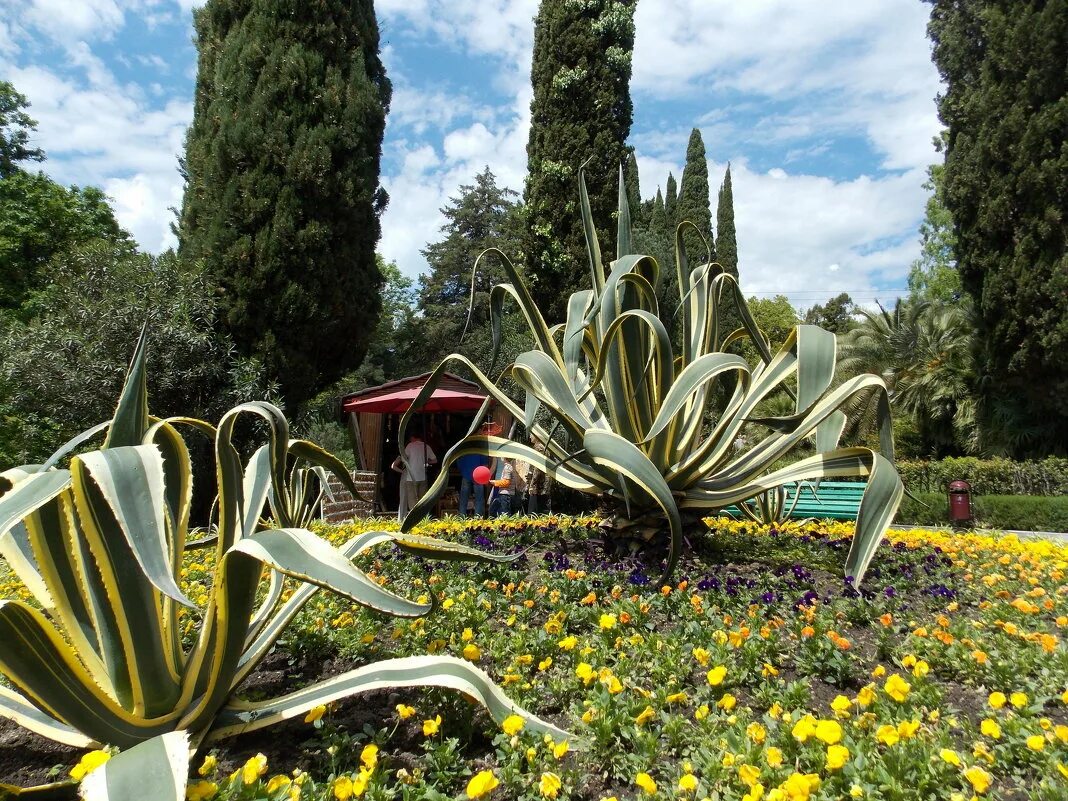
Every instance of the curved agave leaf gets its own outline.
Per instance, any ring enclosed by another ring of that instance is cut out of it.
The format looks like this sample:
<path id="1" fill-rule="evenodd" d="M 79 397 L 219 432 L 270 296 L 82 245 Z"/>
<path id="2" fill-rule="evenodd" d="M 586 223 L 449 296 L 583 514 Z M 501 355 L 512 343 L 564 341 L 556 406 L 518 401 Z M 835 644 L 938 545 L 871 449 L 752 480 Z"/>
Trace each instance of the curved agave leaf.
<path id="1" fill-rule="evenodd" d="M 145 365 L 147 345 L 147 326 L 142 329 L 135 348 L 114 415 L 108 427 L 108 432 L 103 445 L 105 449 L 115 447 L 140 445 L 143 437 L 150 424 L 147 396 L 147 374 Z"/>
<path id="2" fill-rule="evenodd" d="M 55 609 L 55 603 L 39 570 L 29 539 L 29 533 L 21 522 L 11 527 L 8 531 L 0 533 L 0 557 L 6 560 L 11 568 L 38 602 L 47 610 Z"/>
<path id="3" fill-rule="evenodd" d="M 185 801 L 187 778 L 189 772 L 190 750 L 189 735 L 183 731 L 167 733 L 141 743 L 113 757 L 86 777 L 79 788 L 83 801 L 126 801 L 130 799 L 151 799 L 155 801 Z"/>
<path id="4" fill-rule="evenodd" d="M 551 735 L 556 739 L 575 740 L 569 733 L 527 712 L 513 703 L 485 672 L 468 662 L 450 656 L 419 656 L 380 661 L 354 670 L 276 699 L 257 703 L 235 702 L 222 710 L 205 741 L 210 742 L 255 730 L 303 715 L 315 706 L 335 702 L 357 693 L 389 688 L 433 686 L 457 690 L 483 705 L 497 722 L 501 722 L 512 713 L 522 716 L 530 730 Z"/>
<path id="5" fill-rule="evenodd" d="M 580 208 L 591 273 L 591 282 L 594 292 L 599 294 L 603 291 L 605 284 L 605 276 L 600 248 L 588 193 L 585 181 L 585 166 L 592 160 L 592 156 L 579 167 Z"/>
<path id="6" fill-rule="evenodd" d="M 88 748 L 93 747 L 98 744 L 75 729 L 68 726 L 29 703 L 20 695 L 0 684 L 0 717 L 6 717 L 26 729 L 54 741 L 76 748 Z"/>
<path id="7" fill-rule="evenodd" d="M 76 435 L 61 446 L 41 465 L 39 471 L 44 472 L 57 465 L 61 459 L 98 435 L 109 428 L 112 421 L 108 420 L 90 428 Z"/>
<path id="8" fill-rule="evenodd" d="M 670 525 L 670 546 L 666 565 L 662 574 L 662 579 L 671 575 L 680 557 L 683 539 L 682 523 L 678 508 L 670 489 L 658 470 L 636 446 L 613 432 L 589 431 L 583 441 L 583 445 L 595 462 L 613 470 L 617 470 L 633 482 L 647 497 L 662 508 Z"/>
<path id="9" fill-rule="evenodd" d="M 0 534 L 6 533 L 24 518 L 50 501 L 71 485 L 71 472 L 63 469 L 29 475 L 15 483 L 4 495 L 0 496 Z"/>
<path id="10" fill-rule="evenodd" d="M 100 688 L 59 632 L 41 612 L 21 602 L 4 600 L 0 605 L 0 638 L 6 645 L 0 652 L 0 670 L 22 695 L 48 716 L 80 732 L 93 741 L 128 746 L 172 728 L 173 717 L 147 718 L 126 710 Z"/>

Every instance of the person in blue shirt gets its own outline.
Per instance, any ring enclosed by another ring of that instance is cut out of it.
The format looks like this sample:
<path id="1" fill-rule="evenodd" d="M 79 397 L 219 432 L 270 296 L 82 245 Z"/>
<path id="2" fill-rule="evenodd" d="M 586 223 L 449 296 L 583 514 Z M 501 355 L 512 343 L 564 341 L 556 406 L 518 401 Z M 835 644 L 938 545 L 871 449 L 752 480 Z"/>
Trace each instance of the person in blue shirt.
<path id="1" fill-rule="evenodd" d="M 489 457 L 481 454 L 469 454 L 458 458 L 457 463 L 461 478 L 459 497 L 459 517 L 467 516 L 468 501 L 473 491 L 474 497 L 474 511 L 475 517 L 481 518 L 485 516 L 486 486 L 475 483 L 472 476 L 476 467 L 489 465 Z"/>

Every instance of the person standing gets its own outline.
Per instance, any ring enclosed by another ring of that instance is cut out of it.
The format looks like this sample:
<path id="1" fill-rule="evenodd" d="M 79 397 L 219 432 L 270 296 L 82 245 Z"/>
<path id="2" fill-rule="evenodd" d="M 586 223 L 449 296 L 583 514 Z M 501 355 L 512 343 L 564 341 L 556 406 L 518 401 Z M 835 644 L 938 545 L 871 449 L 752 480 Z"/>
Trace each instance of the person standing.
<path id="1" fill-rule="evenodd" d="M 474 482 L 473 473 L 478 466 L 489 466 L 489 457 L 483 454 L 468 454 L 458 458 L 457 463 L 461 478 L 459 497 L 459 506 L 458 513 L 460 517 L 467 517 L 468 502 L 473 492 L 474 498 L 474 516 L 478 518 L 485 517 L 486 486 Z"/>
<path id="2" fill-rule="evenodd" d="M 393 468 L 402 472 L 398 508 L 398 520 L 403 521 L 405 517 L 427 491 L 427 467 L 437 463 L 437 457 L 433 450 L 424 442 L 419 434 L 411 433 L 403 455 L 393 462 Z"/>
<path id="3" fill-rule="evenodd" d="M 513 460 L 495 456 L 490 468 L 492 477 L 490 482 L 494 488 L 491 494 L 489 513 L 491 518 L 511 514 L 514 493 L 517 488 L 518 474 Z"/>
<path id="4" fill-rule="evenodd" d="M 528 464 L 526 472 L 525 481 L 527 488 L 527 513 L 532 515 L 541 512 L 550 512 L 549 505 L 551 482 L 551 478 L 544 472 L 533 464 Z M 531 437 L 531 444 L 536 451 L 541 454 L 545 454 L 545 449 L 542 443 L 535 437 Z"/>

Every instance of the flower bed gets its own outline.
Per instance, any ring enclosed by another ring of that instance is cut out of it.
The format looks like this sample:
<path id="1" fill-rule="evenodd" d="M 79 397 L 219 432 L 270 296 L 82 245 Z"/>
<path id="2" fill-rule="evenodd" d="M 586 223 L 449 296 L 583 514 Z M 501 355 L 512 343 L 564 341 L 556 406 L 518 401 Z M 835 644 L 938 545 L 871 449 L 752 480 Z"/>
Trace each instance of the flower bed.
<path id="1" fill-rule="evenodd" d="M 270 730 L 227 741 L 198 765 L 189 797 L 225 799 L 590 799 L 915 799 L 984 797 L 1062 799 L 1068 795 L 1068 654 L 1062 640 L 1068 621 L 1067 549 L 1043 542 L 919 530 L 890 532 L 859 591 L 840 575 L 851 526 L 834 524 L 777 531 L 713 519 L 708 533 L 691 532 L 694 547 L 670 587 L 653 586 L 660 565 L 607 555 L 598 544 L 595 518 L 505 519 L 469 528 L 459 521 L 437 521 L 419 530 L 500 551 L 528 548 L 526 557 L 507 567 L 431 562 L 383 549 L 367 565 L 397 592 L 439 600 L 439 608 L 425 618 L 407 621 L 373 615 L 323 593 L 308 605 L 283 643 L 242 690 L 250 696 L 273 694 L 374 659 L 431 652 L 447 652 L 475 661 L 498 680 L 516 702 L 576 734 L 569 743 L 545 741 L 524 731 L 516 718 L 497 728 L 481 710 L 453 692 L 425 690 L 371 693 Z M 40 740 L 0 724 L 1 780 L 42 779 L 57 761 L 67 774 L 83 755 L 60 747 L 36 755 Z M 184 573 L 187 593 L 195 599 L 212 576 L 203 552 L 190 555 Z M 0 562 L 0 597 L 24 596 Z M 370 522 L 321 531 L 340 544 Z"/>

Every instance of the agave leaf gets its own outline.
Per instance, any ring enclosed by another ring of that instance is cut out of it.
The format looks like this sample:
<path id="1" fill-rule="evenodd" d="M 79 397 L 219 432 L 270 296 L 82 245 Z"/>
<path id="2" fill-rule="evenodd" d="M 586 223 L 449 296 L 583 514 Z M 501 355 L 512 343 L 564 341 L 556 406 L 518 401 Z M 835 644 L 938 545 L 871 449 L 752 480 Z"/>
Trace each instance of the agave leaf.
<path id="1" fill-rule="evenodd" d="M 463 660 L 447 656 L 418 656 L 385 660 L 353 670 L 274 700 L 253 703 L 236 702 L 223 709 L 207 738 L 209 742 L 255 730 L 304 715 L 315 706 L 332 703 L 358 693 L 388 688 L 433 686 L 457 690 L 484 706 L 496 721 L 500 722 L 513 713 L 523 717 L 527 728 L 535 732 L 548 734 L 557 739 L 566 739 L 579 746 L 569 733 L 527 712 L 513 703 L 484 671 Z"/>
<path id="2" fill-rule="evenodd" d="M 605 276 L 600 248 L 588 193 L 585 181 L 585 169 L 593 157 L 580 164 L 578 179 L 579 183 L 581 216 L 584 232 L 591 273 L 591 283 L 595 293 L 600 294 L 605 285 Z"/>
<path id="3" fill-rule="evenodd" d="M 107 448 L 139 445 L 150 424 L 147 396 L 146 366 L 147 334 L 147 326 L 142 330 L 137 342 L 114 415 L 110 423 L 103 447 Z"/>
<path id="4" fill-rule="evenodd" d="M 617 259 L 632 253 L 631 234 L 631 212 L 626 190 L 623 166 L 620 164 L 619 175 L 617 229 Z"/>
<path id="5" fill-rule="evenodd" d="M 82 521 L 108 525 L 109 510 L 128 548 L 145 576 L 158 591 L 191 608 L 195 605 L 182 593 L 175 579 L 164 516 L 164 473 L 162 456 L 158 447 L 138 445 L 91 452 L 75 458 L 72 463 L 72 473 Z M 106 505 L 106 510 L 97 501 L 97 492 Z M 109 551 L 119 543 L 108 543 Z"/>
<path id="6" fill-rule="evenodd" d="M 113 757 L 86 777 L 81 784 L 80 793 L 84 801 L 133 801 L 137 799 L 151 799 L 155 801 L 185 801 L 190 752 L 189 735 L 182 730 L 164 734 L 141 743 Z"/>
<path id="7" fill-rule="evenodd" d="M 96 745 L 94 741 L 75 729 L 68 726 L 29 703 L 20 694 L 0 685 L 0 717 L 6 717 L 21 726 L 41 736 L 74 748 L 90 748 Z"/>
<path id="8" fill-rule="evenodd" d="M 13 571 L 26 586 L 36 600 L 47 610 L 54 609 L 55 603 L 40 572 L 29 541 L 29 534 L 22 522 L 11 527 L 8 531 L 0 534 L 0 557 L 6 560 Z"/>
<path id="9" fill-rule="evenodd" d="M 13 485 L 4 495 L 0 496 L 0 534 L 6 533 L 23 519 L 64 491 L 71 483 L 70 470 L 53 470 L 27 476 Z"/>
<path id="10" fill-rule="evenodd" d="M 57 465 L 61 459 L 98 435 L 110 427 L 112 421 L 108 420 L 90 428 L 76 435 L 65 443 L 51 455 L 39 469 L 41 473 Z"/>
<path id="11" fill-rule="evenodd" d="M 0 601 L 0 640 L 6 644 L 0 652 L 0 670 L 19 692 L 47 715 L 80 732 L 93 741 L 128 746 L 168 729 L 166 716 L 153 720 L 127 711 L 99 687 L 62 636 L 41 612 L 18 601 Z"/>
<path id="12" fill-rule="evenodd" d="M 658 470 L 636 446 L 614 433 L 601 431 L 588 431 L 583 441 L 583 445 L 595 461 L 607 468 L 617 470 L 633 482 L 647 496 L 663 509 L 670 525 L 670 547 L 662 577 L 670 576 L 674 569 L 680 556 L 683 538 L 682 523 L 679 511 L 670 489 Z"/>
<path id="13" fill-rule="evenodd" d="M 845 564 L 845 575 L 854 577 L 855 583 L 859 584 L 864 576 L 880 541 L 900 505 L 904 491 L 900 477 L 889 460 L 878 454 L 873 454 L 873 461 L 866 490 L 862 498 L 855 527 L 855 532 Z"/>
<path id="14" fill-rule="evenodd" d="M 421 557 L 445 560 L 456 560 L 501 563 L 510 563 L 521 557 L 524 553 L 506 554 L 492 554 L 457 543 L 435 538 L 408 534 L 404 535 L 394 535 L 390 537 L 399 547 L 408 552 Z"/>
<path id="15" fill-rule="evenodd" d="M 301 529 L 274 529 L 259 532 L 237 543 L 228 554 L 242 553 L 286 575 L 337 592 L 366 607 L 401 617 L 419 617 L 430 611 L 431 605 L 410 601 L 382 587 L 353 565 L 341 554 L 324 540 L 309 531 Z"/>

